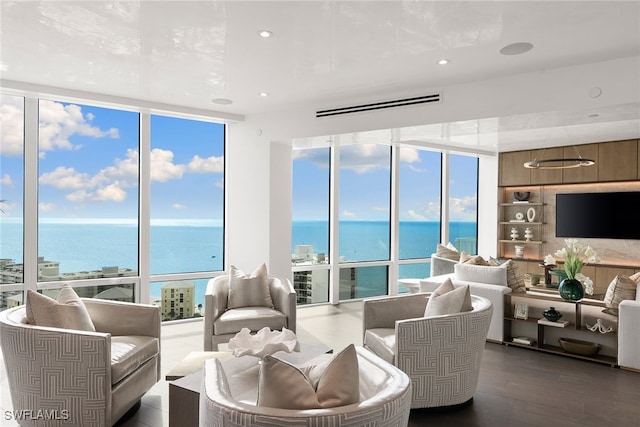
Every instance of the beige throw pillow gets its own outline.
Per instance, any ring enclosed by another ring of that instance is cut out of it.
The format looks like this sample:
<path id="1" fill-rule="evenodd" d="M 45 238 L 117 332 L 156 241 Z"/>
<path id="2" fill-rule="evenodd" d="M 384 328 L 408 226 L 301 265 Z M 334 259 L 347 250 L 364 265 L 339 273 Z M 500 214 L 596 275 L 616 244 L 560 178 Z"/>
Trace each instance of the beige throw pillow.
<path id="1" fill-rule="evenodd" d="M 636 296 L 637 283 L 632 279 L 624 275 L 617 275 L 609 285 L 605 295 L 604 302 L 606 307 L 602 312 L 616 316 L 618 315 L 618 307 L 621 301 L 626 300 L 634 300 Z"/>
<path id="2" fill-rule="evenodd" d="M 489 266 L 468 264 L 456 264 L 454 267 L 454 276 L 456 280 L 471 282 L 475 282 L 494 285 L 507 286 L 507 265 L 495 266 Z"/>
<path id="3" fill-rule="evenodd" d="M 83 302 L 70 285 L 64 284 L 55 299 L 31 290 L 27 291 L 26 306 L 27 323 L 39 326 L 79 330 L 95 332 L 95 328 L 87 310 Z"/>
<path id="4" fill-rule="evenodd" d="M 459 262 L 461 264 L 480 265 L 484 266 L 489 265 L 488 263 L 482 256 L 478 255 L 470 255 L 463 251 L 462 251 L 460 255 Z"/>
<path id="5" fill-rule="evenodd" d="M 326 361 L 317 365 L 310 365 L 300 368 L 271 356 L 266 356 L 261 365 L 258 384 L 258 406 L 271 407 L 285 409 L 307 409 L 328 408 L 353 404 L 359 402 L 359 372 L 357 356 L 354 345 L 351 344 L 333 357 Z"/>
<path id="6" fill-rule="evenodd" d="M 469 286 L 465 285 L 455 288 L 448 277 L 442 284 L 431 293 L 424 312 L 424 317 L 427 317 L 465 312 L 473 310 L 470 293 Z"/>
<path id="7" fill-rule="evenodd" d="M 262 264 L 248 277 L 243 271 L 232 265 L 230 268 L 229 288 L 227 308 L 230 309 L 244 307 L 250 307 L 263 306 L 273 308 L 273 303 L 269 290 L 267 270 L 266 265 Z"/>
<path id="8" fill-rule="evenodd" d="M 513 260 L 509 260 L 502 262 L 490 256 L 488 263 L 493 266 L 506 266 L 507 270 L 507 286 L 511 288 L 513 293 L 517 293 L 526 292 L 526 287 L 524 274 L 520 270 L 517 265 Z"/>
<path id="9" fill-rule="evenodd" d="M 448 245 L 444 245 L 440 243 L 437 244 L 436 255 L 438 257 L 452 260 L 459 261 L 460 257 L 460 253 L 456 250 Z"/>

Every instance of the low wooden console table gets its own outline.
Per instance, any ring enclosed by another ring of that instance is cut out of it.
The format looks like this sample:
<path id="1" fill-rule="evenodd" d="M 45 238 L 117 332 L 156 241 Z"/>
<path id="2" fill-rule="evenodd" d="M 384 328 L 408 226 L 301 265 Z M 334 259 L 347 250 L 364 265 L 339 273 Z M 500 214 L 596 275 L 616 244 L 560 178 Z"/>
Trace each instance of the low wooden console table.
<path id="1" fill-rule="evenodd" d="M 606 364 L 617 368 L 617 317 L 602 313 L 605 306 L 604 301 L 587 298 L 575 302 L 562 299 L 556 290 L 543 289 L 537 290 L 529 290 L 525 293 L 505 294 L 504 337 L 503 342 L 507 345 L 515 346 Z M 558 344 L 558 337 L 563 337 L 602 344 L 602 348 L 598 354 L 590 356 L 565 352 Z M 550 307 L 554 307 L 563 314 L 562 320 L 568 320 L 569 324 L 564 327 L 542 324 L 537 321 L 544 318 L 541 312 Z M 612 326 L 614 330 L 610 333 L 604 334 L 597 331 L 593 332 L 588 329 L 586 325 L 593 325 L 599 318 L 607 326 Z M 516 307 L 519 303 L 527 306 L 526 318 L 516 316 Z M 513 342 L 516 337 L 531 338 L 532 344 Z"/>

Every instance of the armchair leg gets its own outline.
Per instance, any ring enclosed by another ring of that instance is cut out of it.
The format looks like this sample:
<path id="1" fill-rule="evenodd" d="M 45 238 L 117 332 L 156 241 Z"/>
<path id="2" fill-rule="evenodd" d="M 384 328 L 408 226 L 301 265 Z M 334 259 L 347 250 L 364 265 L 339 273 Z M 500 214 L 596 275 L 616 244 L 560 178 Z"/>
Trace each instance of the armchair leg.
<path id="1" fill-rule="evenodd" d="M 124 425 L 130 418 L 134 416 L 136 412 L 140 409 L 141 405 L 141 399 L 140 399 L 118 420 L 113 425 L 113 427 L 116 427 Z"/>

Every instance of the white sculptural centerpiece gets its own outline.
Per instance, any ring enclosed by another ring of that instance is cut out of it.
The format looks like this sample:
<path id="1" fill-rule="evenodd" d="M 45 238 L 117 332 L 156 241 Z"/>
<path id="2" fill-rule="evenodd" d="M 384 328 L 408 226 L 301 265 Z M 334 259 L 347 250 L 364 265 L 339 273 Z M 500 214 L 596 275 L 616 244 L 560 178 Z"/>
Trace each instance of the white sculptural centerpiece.
<path id="1" fill-rule="evenodd" d="M 268 355 L 281 351 L 290 352 L 295 351 L 299 351 L 299 344 L 296 336 L 294 332 L 285 328 L 281 331 L 277 330 L 272 330 L 268 327 L 264 327 L 255 334 L 251 334 L 251 332 L 248 328 L 244 328 L 231 339 L 228 344 L 229 349 L 233 351 L 234 356 L 238 357 L 248 355 L 262 358 Z"/>

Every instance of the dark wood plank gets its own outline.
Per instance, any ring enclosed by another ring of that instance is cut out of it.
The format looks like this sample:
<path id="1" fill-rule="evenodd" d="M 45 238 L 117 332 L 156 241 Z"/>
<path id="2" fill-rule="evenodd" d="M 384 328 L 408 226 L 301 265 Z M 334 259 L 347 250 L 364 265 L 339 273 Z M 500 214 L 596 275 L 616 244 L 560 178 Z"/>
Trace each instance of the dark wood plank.
<path id="1" fill-rule="evenodd" d="M 603 365 L 515 347 L 491 343 L 486 343 L 477 392 L 471 404 L 453 409 L 411 410 L 409 426 L 451 427 L 535 426 L 590 427 L 613 426 L 617 427 L 638 426 L 640 415 L 640 374 Z"/>

